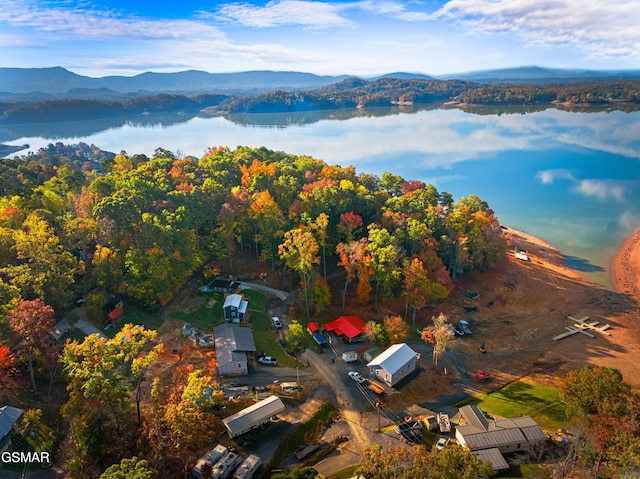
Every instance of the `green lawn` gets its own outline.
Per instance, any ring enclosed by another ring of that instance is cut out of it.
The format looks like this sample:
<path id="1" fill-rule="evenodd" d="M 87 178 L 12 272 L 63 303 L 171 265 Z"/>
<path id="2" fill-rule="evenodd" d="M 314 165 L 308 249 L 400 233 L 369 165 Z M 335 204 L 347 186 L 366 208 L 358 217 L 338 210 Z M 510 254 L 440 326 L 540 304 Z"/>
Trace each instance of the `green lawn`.
<path id="1" fill-rule="evenodd" d="M 531 417 L 543 427 L 548 430 L 554 430 L 569 425 L 565 412 L 566 406 L 561 402 L 558 391 L 550 387 L 525 381 L 516 381 L 497 390 L 480 395 L 459 405 L 473 404 L 478 406 L 485 412 L 508 418 L 512 418 L 525 415 Z"/>
<path id="2" fill-rule="evenodd" d="M 350 466 L 328 477 L 330 478 L 327 479 L 349 479 L 355 476 L 355 472 L 358 468 L 360 466 L 356 465 L 353 465 L 355 466 Z"/>
<path id="3" fill-rule="evenodd" d="M 273 327 L 270 317 L 266 313 L 258 311 L 250 311 L 248 315 L 249 319 L 247 324 L 254 332 L 261 331 L 272 331 Z"/>
<path id="4" fill-rule="evenodd" d="M 182 311 L 173 313 L 172 317 L 189 323 L 197 329 L 204 331 L 211 331 L 216 326 L 224 322 L 222 306 L 224 302 L 224 295 L 220 293 L 199 293 L 198 296 L 202 297 L 203 301 L 199 309 L 191 312 Z"/>
<path id="5" fill-rule="evenodd" d="M 176 312 L 171 316 L 175 318 L 189 323 L 194 327 L 204 331 L 211 330 L 216 326 L 224 323 L 223 311 L 222 307 L 224 303 L 224 295 L 220 293 L 200 293 L 198 294 L 203 300 L 201 306 L 197 310 L 190 312 Z M 244 298 L 249 301 L 249 321 L 248 326 L 255 330 L 265 330 L 271 327 L 270 319 L 263 311 L 267 299 L 261 292 L 250 290 L 243 290 Z"/>
<path id="6" fill-rule="evenodd" d="M 293 368 L 297 366 L 306 367 L 303 363 L 299 363 L 293 358 L 286 353 L 272 332 L 268 331 L 254 331 L 254 340 L 258 352 L 264 351 L 266 355 L 270 356 L 278 360 L 278 366 Z"/>
<path id="7" fill-rule="evenodd" d="M 151 329 L 156 329 L 150 324 L 151 320 L 151 315 L 147 312 L 135 305 L 125 302 L 123 307 L 124 311 L 124 317 L 115 328 L 111 326 L 109 329 L 105 330 L 97 325 L 108 338 L 113 338 L 120 329 L 122 325 L 128 324 L 141 325 Z"/>
<path id="8" fill-rule="evenodd" d="M 258 291 L 249 289 L 244 289 L 241 293 L 248 302 L 248 308 L 251 310 L 264 311 L 267 300 L 267 297 L 262 293 Z"/>

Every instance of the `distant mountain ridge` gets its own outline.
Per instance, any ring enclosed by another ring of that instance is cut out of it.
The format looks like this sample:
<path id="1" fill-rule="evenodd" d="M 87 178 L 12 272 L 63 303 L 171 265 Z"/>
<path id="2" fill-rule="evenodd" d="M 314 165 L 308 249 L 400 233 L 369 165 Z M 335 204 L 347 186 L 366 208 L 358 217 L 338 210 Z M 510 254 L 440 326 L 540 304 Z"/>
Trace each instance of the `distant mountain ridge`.
<path id="1" fill-rule="evenodd" d="M 73 99 L 77 98 L 118 99 L 146 96 L 159 93 L 172 93 L 190 95 L 205 93 L 218 93 L 230 95 L 243 95 L 264 93 L 278 90 L 293 91 L 316 89 L 347 80 L 355 81 L 361 79 L 350 75 L 322 76 L 309 73 L 273 71 L 250 71 L 234 73 L 209 73 L 204 71 L 192 70 L 170 73 L 147 72 L 129 77 L 121 76 L 90 77 L 76 74 L 62 67 L 38 68 L 4 68 L 0 69 L 0 101 L 42 101 L 46 99 Z M 525 67 L 489 70 L 447 75 L 431 76 L 419 73 L 397 72 L 366 78 L 372 80 L 386 78 L 431 80 L 438 79 L 462 80 L 483 83 L 540 83 L 589 81 L 603 81 L 617 79 L 640 79 L 640 70 L 605 71 L 558 69 L 530 66 Z"/>
<path id="2" fill-rule="evenodd" d="M 536 66 L 527 66 L 523 67 L 486 70 L 436 76 L 440 79 L 450 79 L 463 80 L 484 83 L 523 83 L 527 84 L 563 82 L 568 83 L 591 81 L 606 81 L 626 79 L 640 79 L 640 70 L 604 70 L 570 69 L 547 68 Z"/>
<path id="3" fill-rule="evenodd" d="M 166 92 L 189 94 L 217 92 L 231 94 L 259 93 L 279 89 L 289 90 L 315 88 L 338 82 L 348 77 L 347 75 L 337 76 L 321 76 L 309 73 L 293 72 L 251 71 L 236 73 L 210 73 L 194 70 L 171 73 L 157 73 L 149 72 L 129 77 L 121 76 L 109 76 L 96 78 L 75 74 L 61 67 L 50 68 L 0 68 L 0 91 L 9 94 L 24 94 L 32 92 L 45 92 L 62 97 L 71 90 L 84 90 L 85 96 L 88 90 L 95 90 L 97 97 L 101 97 L 108 91 L 119 94 L 143 91 L 147 94 L 151 93 Z"/>

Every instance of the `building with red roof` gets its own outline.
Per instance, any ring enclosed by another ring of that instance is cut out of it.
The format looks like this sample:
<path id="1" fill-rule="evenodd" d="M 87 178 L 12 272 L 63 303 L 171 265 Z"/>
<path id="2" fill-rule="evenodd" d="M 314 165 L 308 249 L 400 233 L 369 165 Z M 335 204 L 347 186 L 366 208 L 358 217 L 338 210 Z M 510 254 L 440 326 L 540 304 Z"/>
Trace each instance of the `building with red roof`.
<path id="1" fill-rule="evenodd" d="M 124 312 L 123 308 L 119 307 L 116 307 L 107 314 L 107 320 L 113 325 L 117 324 L 123 317 L 124 316 Z"/>
<path id="2" fill-rule="evenodd" d="M 333 321 L 324 324 L 324 328 L 329 332 L 332 332 L 339 336 L 344 336 L 346 339 L 351 340 L 370 331 L 370 329 L 358 316 L 342 316 Z"/>

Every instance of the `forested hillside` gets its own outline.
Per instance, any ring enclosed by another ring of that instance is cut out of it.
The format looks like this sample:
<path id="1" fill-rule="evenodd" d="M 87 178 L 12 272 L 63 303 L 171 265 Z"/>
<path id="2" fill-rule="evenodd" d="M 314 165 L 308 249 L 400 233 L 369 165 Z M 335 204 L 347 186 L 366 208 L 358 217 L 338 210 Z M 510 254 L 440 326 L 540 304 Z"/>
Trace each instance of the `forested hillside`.
<path id="1" fill-rule="evenodd" d="M 0 103 L 1 119 L 11 122 L 56 121 L 106 118 L 126 115 L 157 112 L 197 112 L 205 108 L 217 105 L 228 97 L 224 95 L 209 94 L 189 97 L 183 95 L 159 94 L 150 96 L 145 96 L 122 100 L 78 99 L 51 100 L 35 102 Z"/>
<path id="2" fill-rule="evenodd" d="M 0 166 L 3 189 L 0 204 L 2 267 L 0 271 L 3 305 L 15 298 L 41 299 L 60 311 L 98 286 L 127 297 L 145 307 L 153 309 L 167 303 L 199 266 L 213 259 L 227 258 L 230 263 L 236 250 L 249 250 L 277 271 L 296 263 L 286 255 L 297 255 L 295 244 L 301 239 L 320 248 L 308 260 L 312 266 L 335 254 L 338 243 L 362 242 L 368 266 L 360 265 L 357 273 L 363 292 L 369 283 L 375 285 L 375 297 L 386 298 L 400 294 L 412 260 L 437 296 L 452 274 L 487 268 L 499 259 L 504 249 L 497 221 L 488 205 L 474 195 L 456 200 L 432 186 L 385 173 L 380 178 L 348 167 L 331 166 L 313 158 L 260 149 L 213 148 L 202 158 L 174 158 L 171 152 L 158 148 L 155 157 L 117 155 L 112 157 L 88 146 L 72 148 L 52 145 L 33 156 L 1 161 Z M 92 168 L 101 159 L 102 175 Z"/>
<path id="3" fill-rule="evenodd" d="M 311 91 L 297 92 L 286 92 L 280 91 L 257 95 L 241 97 L 235 97 L 221 103 L 217 109 L 226 112 L 249 112 L 256 113 L 280 111 L 292 111 L 345 108 L 380 107 L 389 106 L 395 103 L 428 103 L 448 100 L 468 90 L 474 84 L 453 80 L 444 81 L 434 80 L 382 78 L 374 81 L 367 81 L 356 78 L 350 78 L 334 84 Z"/>
<path id="4" fill-rule="evenodd" d="M 183 95 L 162 94 L 117 100 L 83 98 L 29 102 L 0 102 L 0 120 L 10 123 L 108 118 L 119 116 L 165 112 L 183 112 L 215 114 L 293 112 L 354 108 L 387 107 L 398 104 L 442 104 L 470 106 L 477 105 L 541 105 L 550 107 L 554 104 L 562 104 L 566 106 L 586 106 L 633 111 L 640 105 L 640 80 L 624 80 L 580 83 L 552 84 L 484 84 L 455 80 L 436 80 L 384 78 L 368 81 L 357 78 L 349 78 L 337 83 L 312 90 L 287 91 L 278 90 L 267 93 L 243 96 L 230 96 L 215 94 L 203 94 L 191 97 Z"/>

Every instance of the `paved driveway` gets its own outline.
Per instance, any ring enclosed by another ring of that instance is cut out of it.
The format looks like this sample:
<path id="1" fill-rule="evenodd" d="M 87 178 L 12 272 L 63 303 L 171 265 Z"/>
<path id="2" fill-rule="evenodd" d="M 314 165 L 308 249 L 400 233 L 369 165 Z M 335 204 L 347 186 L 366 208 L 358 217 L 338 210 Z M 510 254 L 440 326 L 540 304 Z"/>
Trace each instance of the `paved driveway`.
<path id="1" fill-rule="evenodd" d="M 98 334 L 101 338 L 108 339 L 97 327 L 87 321 L 85 315 L 83 307 L 78 307 L 73 309 L 71 313 L 75 315 L 78 319 L 72 326 L 82 331 L 85 335 Z M 66 318 L 56 323 L 55 327 L 61 332 L 71 331 L 72 327 Z"/>

